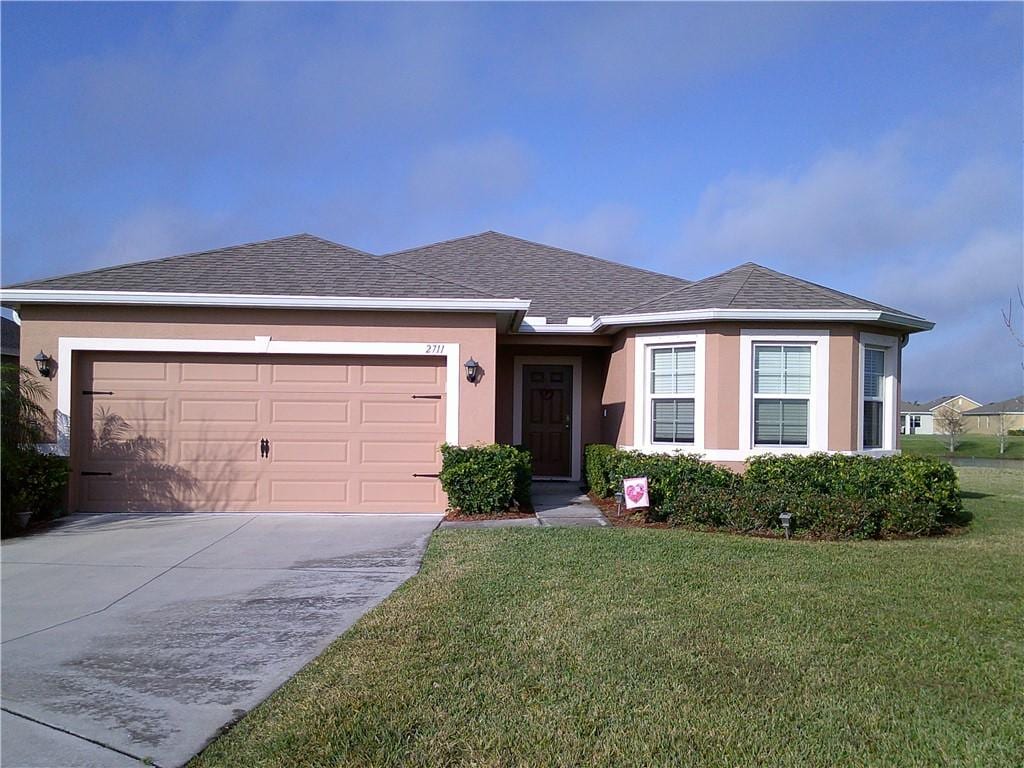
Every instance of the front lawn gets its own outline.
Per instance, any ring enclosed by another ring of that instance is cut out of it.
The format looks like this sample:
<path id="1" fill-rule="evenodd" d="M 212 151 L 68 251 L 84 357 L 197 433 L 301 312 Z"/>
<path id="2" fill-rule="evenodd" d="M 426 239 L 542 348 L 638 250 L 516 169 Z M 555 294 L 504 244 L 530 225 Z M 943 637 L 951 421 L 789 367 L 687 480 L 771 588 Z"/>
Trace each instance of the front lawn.
<path id="1" fill-rule="evenodd" d="M 945 436 L 939 435 L 904 435 L 900 437 L 900 447 L 905 454 L 924 456 L 945 457 L 1015 459 L 1024 459 L 1024 436 L 1008 436 L 1006 452 L 1000 455 L 996 436 L 989 435 L 973 435 L 969 433 L 964 436 L 954 455 L 949 453 Z"/>
<path id="2" fill-rule="evenodd" d="M 422 572 L 340 638 L 320 657 L 194 761 L 193 766 L 542 766 L 755 766 L 1021 766 L 1024 756 L 1024 472 L 971 468 L 960 470 L 975 522 L 963 535 L 907 541 L 806 542 L 651 529 L 559 529 L 443 530 L 433 536 Z"/>

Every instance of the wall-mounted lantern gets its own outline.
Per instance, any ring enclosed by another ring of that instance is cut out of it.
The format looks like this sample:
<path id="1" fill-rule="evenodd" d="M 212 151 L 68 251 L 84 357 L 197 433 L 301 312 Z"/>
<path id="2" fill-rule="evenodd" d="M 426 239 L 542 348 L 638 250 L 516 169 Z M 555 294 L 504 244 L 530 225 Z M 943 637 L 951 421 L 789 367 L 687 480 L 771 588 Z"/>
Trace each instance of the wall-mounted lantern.
<path id="1" fill-rule="evenodd" d="M 467 382 L 475 383 L 480 368 L 479 363 L 471 357 L 464 363 Z"/>
<path id="2" fill-rule="evenodd" d="M 54 362 L 51 357 L 42 351 L 33 358 L 40 375 L 46 378 L 52 378 L 54 370 Z"/>

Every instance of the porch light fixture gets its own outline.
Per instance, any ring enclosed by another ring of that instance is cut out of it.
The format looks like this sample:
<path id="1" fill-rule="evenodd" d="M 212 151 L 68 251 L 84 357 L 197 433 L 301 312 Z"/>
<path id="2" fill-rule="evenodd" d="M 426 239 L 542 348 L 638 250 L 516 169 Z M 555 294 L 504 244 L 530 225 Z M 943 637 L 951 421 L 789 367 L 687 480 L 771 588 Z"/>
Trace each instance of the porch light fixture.
<path id="1" fill-rule="evenodd" d="M 786 539 L 790 539 L 792 513 L 784 512 L 779 515 L 779 519 L 784 531 Z"/>
<path id="2" fill-rule="evenodd" d="M 464 363 L 464 365 L 466 372 L 466 380 L 472 383 L 476 381 L 476 378 L 479 371 L 479 363 L 471 357 Z"/>
<path id="3" fill-rule="evenodd" d="M 51 357 L 42 351 L 33 358 L 40 375 L 46 378 L 51 378 L 53 373 L 53 361 Z"/>

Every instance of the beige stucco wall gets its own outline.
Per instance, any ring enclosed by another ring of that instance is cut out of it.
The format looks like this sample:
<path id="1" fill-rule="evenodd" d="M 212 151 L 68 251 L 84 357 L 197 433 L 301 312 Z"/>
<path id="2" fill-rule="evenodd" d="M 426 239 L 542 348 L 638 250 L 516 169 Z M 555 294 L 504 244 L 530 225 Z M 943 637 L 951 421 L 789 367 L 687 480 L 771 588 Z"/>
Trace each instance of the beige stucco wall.
<path id="1" fill-rule="evenodd" d="M 343 311 L 132 307 L 94 307 L 43 305 L 21 307 L 21 363 L 35 371 L 34 357 L 41 349 L 57 360 L 59 337 L 230 339 L 245 340 L 268 335 L 279 341 L 351 341 L 459 343 L 461 359 L 473 357 L 482 365 L 483 375 L 477 383 L 469 383 L 460 372 L 460 402 L 459 443 L 494 442 L 496 371 L 496 335 L 494 315 L 478 313 L 378 312 Z M 46 383 L 50 394 L 49 409 L 56 407 L 58 377 Z M 69 375 L 70 371 L 57 371 L 57 377 Z"/>
<path id="2" fill-rule="evenodd" d="M 998 431 L 1000 420 L 998 415 L 973 415 L 966 413 L 965 420 L 969 434 L 995 435 Z M 1005 427 L 1010 430 L 1024 429 L 1024 414 L 1004 414 Z"/>
<path id="3" fill-rule="evenodd" d="M 634 343 L 632 332 L 623 333 L 613 336 L 601 398 L 603 418 L 601 442 L 617 445 L 628 445 L 632 443 L 633 435 L 633 425 L 632 408 L 634 381 L 632 364 Z"/>

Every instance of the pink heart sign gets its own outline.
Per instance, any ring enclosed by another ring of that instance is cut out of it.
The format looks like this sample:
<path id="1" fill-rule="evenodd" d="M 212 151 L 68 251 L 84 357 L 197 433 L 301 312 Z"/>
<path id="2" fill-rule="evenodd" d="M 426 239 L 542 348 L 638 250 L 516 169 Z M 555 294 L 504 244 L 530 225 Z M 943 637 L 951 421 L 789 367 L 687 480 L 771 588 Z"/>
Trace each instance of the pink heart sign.
<path id="1" fill-rule="evenodd" d="M 626 505 L 626 509 L 640 508 L 649 506 L 648 490 L 648 478 L 644 477 L 623 479 L 623 483 Z"/>

